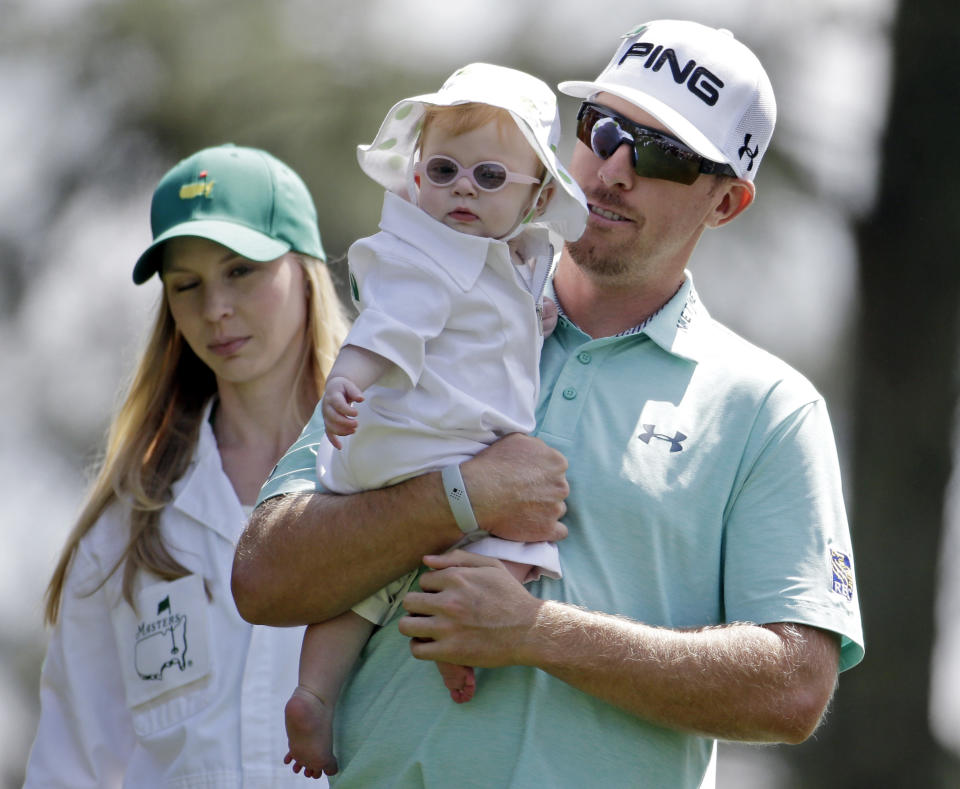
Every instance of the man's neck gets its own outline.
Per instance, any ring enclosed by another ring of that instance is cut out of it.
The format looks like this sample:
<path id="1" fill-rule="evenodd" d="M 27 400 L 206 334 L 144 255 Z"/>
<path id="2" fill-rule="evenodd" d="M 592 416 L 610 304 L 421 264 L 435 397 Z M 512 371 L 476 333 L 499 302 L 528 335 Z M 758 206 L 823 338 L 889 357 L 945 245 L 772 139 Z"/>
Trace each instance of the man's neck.
<path id="1" fill-rule="evenodd" d="M 645 282 L 641 280 L 603 278 L 585 271 L 574 262 L 565 248 L 554 276 L 554 291 L 565 315 L 592 338 L 611 337 L 639 326 L 656 313 L 672 298 L 684 281 L 683 273 L 667 282 Z"/>

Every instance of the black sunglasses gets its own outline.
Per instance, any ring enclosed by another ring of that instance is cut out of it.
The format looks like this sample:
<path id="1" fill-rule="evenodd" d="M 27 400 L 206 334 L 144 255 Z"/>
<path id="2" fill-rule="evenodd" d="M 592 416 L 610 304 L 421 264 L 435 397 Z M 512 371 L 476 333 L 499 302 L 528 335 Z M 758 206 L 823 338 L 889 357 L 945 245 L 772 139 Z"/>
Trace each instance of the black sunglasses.
<path id="1" fill-rule="evenodd" d="M 694 183 L 700 174 L 719 174 L 737 176 L 730 165 L 714 162 L 701 156 L 676 138 L 660 130 L 650 128 L 634 122 L 605 107 L 589 102 L 583 102 L 577 117 L 577 138 L 591 149 L 600 158 L 606 160 L 625 142 L 631 145 L 633 167 L 638 176 L 662 179 L 688 185 Z"/>

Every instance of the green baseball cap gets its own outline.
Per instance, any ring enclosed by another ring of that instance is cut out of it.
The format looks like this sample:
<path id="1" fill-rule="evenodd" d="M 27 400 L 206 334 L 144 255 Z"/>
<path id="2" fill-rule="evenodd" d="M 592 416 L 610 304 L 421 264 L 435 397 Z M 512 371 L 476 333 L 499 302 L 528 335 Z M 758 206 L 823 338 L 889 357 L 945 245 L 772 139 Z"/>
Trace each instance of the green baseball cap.
<path id="1" fill-rule="evenodd" d="M 319 234 L 316 210 L 306 185 L 292 169 L 264 150 L 226 144 L 199 151 L 181 161 L 164 175 L 154 192 L 151 207 L 152 243 L 134 264 L 133 279 L 136 284 L 145 283 L 162 265 L 162 245 L 173 237 L 194 236 L 214 241 L 251 260 L 262 261 L 272 260 L 292 250 L 323 260 L 325 256 Z"/>

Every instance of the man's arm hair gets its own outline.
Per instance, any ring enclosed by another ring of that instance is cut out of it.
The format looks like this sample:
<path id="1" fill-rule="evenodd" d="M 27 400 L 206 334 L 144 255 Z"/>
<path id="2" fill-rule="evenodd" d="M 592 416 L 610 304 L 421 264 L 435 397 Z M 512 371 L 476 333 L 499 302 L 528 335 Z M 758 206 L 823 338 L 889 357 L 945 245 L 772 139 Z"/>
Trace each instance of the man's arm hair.
<path id="1" fill-rule="evenodd" d="M 389 487 L 350 495 L 319 493 L 287 494 L 266 500 L 255 511 L 239 541 L 233 567 L 232 588 L 240 616 L 252 623 L 283 626 L 320 622 L 336 616 L 391 581 L 418 567 L 423 554 L 441 553 L 456 544 L 463 536 L 453 517 L 437 471 Z M 559 521 L 566 509 L 564 501 L 569 491 L 565 476 L 566 461 L 563 455 L 536 438 L 512 433 L 460 466 L 479 526 L 505 539 L 533 541 L 564 539 L 567 530 Z"/>
<path id="2" fill-rule="evenodd" d="M 687 631 L 656 628 L 604 615 L 578 613 L 574 618 L 557 607 L 547 606 L 538 628 L 559 630 L 565 649 L 547 648 L 539 657 L 540 667 L 571 685 L 662 726 L 733 741 L 801 743 L 818 727 L 835 689 L 839 662 L 839 639 L 834 634 L 806 626 L 784 623 L 764 625 L 739 623 Z M 591 634 L 599 640 L 590 644 Z"/>
<path id="3" fill-rule="evenodd" d="M 576 688 L 657 725 L 705 736 L 742 741 L 798 743 L 809 737 L 818 724 L 834 690 L 838 671 L 839 639 L 835 634 L 805 625 L 736 623 L 691 629 L 655 627 L 623 617 L 587 610 L 564 602 L 536 599 L 494 559 L 458 551 L 424 558 L 434 571 L 420 576 L 421 591 L 408 593 L 402 605 L 413 615 L 399 619 L 399 632 L 411 638 L 410 649 L 416 658 L 486 667 L 525 665 L 541 669 Z"/>
<path id="4" fill-rule="evenodd" d="M 393 580 L 418 567 L 423 553 L 445 551 L 462 536 L 449 514 L 438 473 L 415 478 L 400 485 L 346 496 L 324 493 L 288 494 L 267 499 L 255 510 L 238 543 L 233 565 L 232 590 L 240 615 L 251 623 L 284 626 L 322 622 L 339 614 Z"/>

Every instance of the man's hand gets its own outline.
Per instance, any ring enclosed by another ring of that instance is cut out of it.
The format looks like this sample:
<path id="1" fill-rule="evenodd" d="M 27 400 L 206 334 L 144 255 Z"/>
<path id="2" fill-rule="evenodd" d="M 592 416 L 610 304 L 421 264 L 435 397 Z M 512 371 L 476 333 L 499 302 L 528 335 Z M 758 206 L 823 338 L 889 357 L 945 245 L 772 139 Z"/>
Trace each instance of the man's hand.
<path id="1" fill-rule="evenodd" d="M 565 500 L 570 491 L 565 474 L 568 464 L 562 453 L 548 446 L 540 439 L 515 433 L 506 436 L 461 465 L 462 474 L 478 522 L 481 528 L 501 538 L 529 542 L 562 540 L 567 534 L 566 527 L 559 522 L 566 512 Z"/>
<path id="2" fill-rule="evenodd" d="M 421 592 L 408 592 L 402 604 L 409 614 L 398 621 L 399 632 L 411 639 L 411 651 L 415 658 L 482 667 L 512 665 L 524 662 L 522 644 L 536 622 L 542 601 L 534 597 L 507 571 L 499 560 L 460 550 L 437 556 L 425 556 L 423 562 L 432 569 L 420 577 Z"/>

